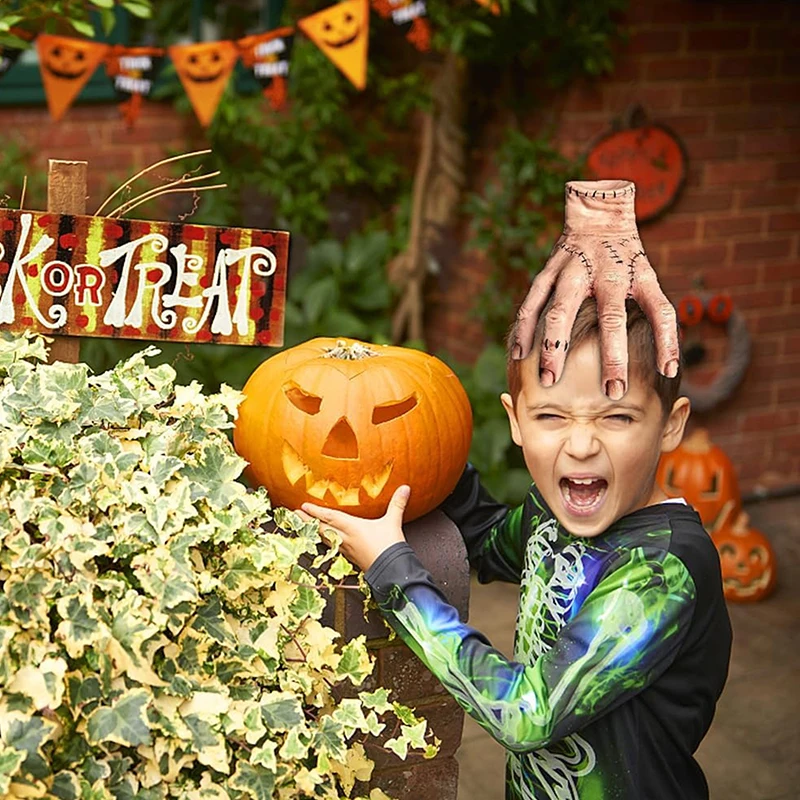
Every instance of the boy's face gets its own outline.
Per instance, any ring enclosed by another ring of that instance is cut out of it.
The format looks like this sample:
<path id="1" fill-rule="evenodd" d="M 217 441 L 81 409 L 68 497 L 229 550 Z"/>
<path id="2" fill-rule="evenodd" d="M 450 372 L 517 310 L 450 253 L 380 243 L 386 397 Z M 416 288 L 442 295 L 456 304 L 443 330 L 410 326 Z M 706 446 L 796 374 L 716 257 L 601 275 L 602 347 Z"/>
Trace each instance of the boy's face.
<path id="1" fill-rule="evenodd" d="M 538 375 L 538 359 L 533 355 L 522 363 L 521 389 L 515 407 L 509 394 L 503 394 L 501 400 L 508 414 L 514 442 L 522 447 L 525 461 L 532 478 L 561 524 L 574 535 L 588 537 L 599 535 L 619 518 L 631 512 L 664 499 L 655 482 L 655 474 L 660 453 L 673 450 L 680 442 L 689 411 L 689 400 L 678 398 L 666 420 L 656 391 L 631 369 L 627 394 L 619 401 L 609 400 L 601 390 L 600 356 L 597 340 L 590 337 L 570 352 L 560 382 L 550 387 L 541 387 Z"/>

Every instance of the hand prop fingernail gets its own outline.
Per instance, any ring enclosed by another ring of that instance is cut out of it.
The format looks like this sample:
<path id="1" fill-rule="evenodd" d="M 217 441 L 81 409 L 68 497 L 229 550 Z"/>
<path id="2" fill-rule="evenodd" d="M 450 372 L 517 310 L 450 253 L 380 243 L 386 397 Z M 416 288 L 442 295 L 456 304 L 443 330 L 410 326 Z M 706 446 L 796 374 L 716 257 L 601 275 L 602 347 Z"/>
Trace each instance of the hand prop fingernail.
<path id="1" fill-rule="evenodd" d="M 522 347 L 519 342 L 515 342 L 512 347 L 511 355 L 513 360 L 522 360 Z"/>
<path id="2" fill-rule="evenodd" d="M 619 400 L 624 396 L 625 390 L 625 385 L 623 381 L 619 380 L 611 380 L 606 383 L 606 395 L 612 400 Z"/>
<path id="3" fill-rule="evenodd" d="M 677 376 L 678 370 L 679 365 L 677 360 L 671 360 L 666 364 L 664 373 L 667 378 L 673 378 Z"/>
<path id="4" fill-rule="evenodd" d="M 540 380 L 541 385 L 545 387 L 549 387 L 553 385 L 555 381 L 553 372 L 547 369 L 541 369 L 539 374 Z"/>

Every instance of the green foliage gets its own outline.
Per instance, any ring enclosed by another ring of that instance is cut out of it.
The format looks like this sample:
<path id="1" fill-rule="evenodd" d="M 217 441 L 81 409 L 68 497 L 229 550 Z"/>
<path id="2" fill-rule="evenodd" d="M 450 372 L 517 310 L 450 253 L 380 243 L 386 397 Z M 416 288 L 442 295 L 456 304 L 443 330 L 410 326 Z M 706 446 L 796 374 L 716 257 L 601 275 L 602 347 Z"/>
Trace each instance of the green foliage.
<path id="1" fill-rule="evenodd" d="M 152 12 L 152 0 L 21 0 L 13 1 L 0 8 L 0 45 L 23 48 L 28 46 L 26 41 L 10 31 L 11 27 L 18 27 L 32 33 L 44 32 L 71 35 L 77 34 L 91 38 L 95 37 L 97 32 L 95 21 L 99 22 L 101 28 L 107 34 L 113 29 L 116 22 L 115 6 L 119 6 L 137 18 L 148 18 Z"/>
<path id="2" fill-rule="evenodd" d="M 372 767 L 361 742 L 383 733 L 387 713 L 397 720 L 396 735 L 385 744 L 397 753 L 411 747 L 430 757 L 436 752 L 425 724 L 404 707 L 388 702 L 386 689 L 338 700 L 331 691 L 342 681 L 358 687 L 373 667 L 363 637 L 344 643 L 320 621 L 325 596 L 343 575 L 339 553 L 322 545 L 318 527 L 283 509 L 273 509 L 264 490 L 248 492 L 238 479 L 245 463 L 235 454 L 224 432 L 231 427 L 241 395 L 228 387 L 206 396 L 199 385 L 177 386 L 170 366 L 149 367 L 150 347 L 103 375 L 91 376 L 86 364 L 40 364 L 47 354 L 41 337 L 0 338 L 0 796 L 112 799 L 185 797 L 224 800 L 351 797 L 356 780 L 368 781 Z"/>
<path id="3" fill-rule="evenodd" d="M 0 206 L 8 208 L 19 208 L 26 177 L 25 207 L 29 209 L 44 209 L 46 199 L 46 179 L 44 171 L 34 163 L 35 152 L 20 139 L 13 137 L 0 137 Z"/>

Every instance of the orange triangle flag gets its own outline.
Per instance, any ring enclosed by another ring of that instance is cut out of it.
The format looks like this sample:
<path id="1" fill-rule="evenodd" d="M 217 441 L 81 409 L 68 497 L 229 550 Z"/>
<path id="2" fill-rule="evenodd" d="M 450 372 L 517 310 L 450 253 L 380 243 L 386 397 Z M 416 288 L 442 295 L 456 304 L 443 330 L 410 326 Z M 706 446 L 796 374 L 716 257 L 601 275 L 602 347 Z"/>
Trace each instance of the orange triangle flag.
<path id="1" fill-rule="evenodd" d="M 323 52 L 334 64 L 358 89 L 363 90 L 366 84 L 368 42 L 369 34 L 369 0 L 345 0 L 299 21 L 298 26 Z"/>
<path id="2" fill-rule="evenodd" d="M 167 49 L 196 115 L 204 128 L 210 125 L 238 57 L 238 49 L 232 41 L 218 41 L 184 45 L 173 45 Z"/>
<path id="3" fill-rule="evenodd" d="M 40 69 L 50 114 L 53 120 L 59 120 L 69 108 L 105 57 L 109 46 L 86 40 L 40 33 L 36 40 Z"/>

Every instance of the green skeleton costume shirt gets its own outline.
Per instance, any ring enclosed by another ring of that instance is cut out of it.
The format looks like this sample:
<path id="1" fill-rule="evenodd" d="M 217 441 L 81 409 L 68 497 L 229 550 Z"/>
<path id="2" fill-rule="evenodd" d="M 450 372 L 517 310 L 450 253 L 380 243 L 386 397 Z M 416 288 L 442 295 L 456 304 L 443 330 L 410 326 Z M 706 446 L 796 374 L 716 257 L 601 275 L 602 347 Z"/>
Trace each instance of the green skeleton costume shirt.
<path id="1" fill-rule="evenodd" d="M 512 800 L 672 800 L 706 798 L 709 790 L 693 754 L 708 729 L 727 673 L 732 633 L 722 592 L 718 555 L 695 512 L 684 504 L 666 503 L 641 509 L 619 520 L 598 538 L 577 538 L 564 531 L 533 485 L 523 506 L 512 510 L 494 502 L 481 489 L 476 471 L 469 466 L 455 491 L 441 507 L 460 528 L 480 581 L 503 580 L 521 583 L 513 662 L 494 649 L 482 634 L 466 625 L 405 542 L 388 548 L 367 571 L 367 579 L 386 619 L 459 703 L 480 724 L 507 749 L 506 797 Z"/>

